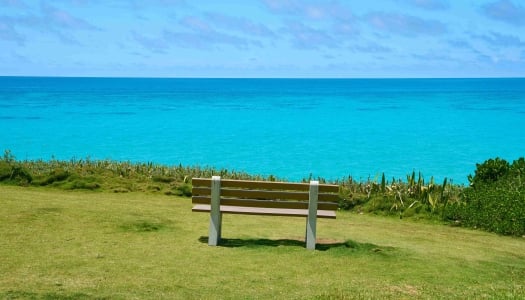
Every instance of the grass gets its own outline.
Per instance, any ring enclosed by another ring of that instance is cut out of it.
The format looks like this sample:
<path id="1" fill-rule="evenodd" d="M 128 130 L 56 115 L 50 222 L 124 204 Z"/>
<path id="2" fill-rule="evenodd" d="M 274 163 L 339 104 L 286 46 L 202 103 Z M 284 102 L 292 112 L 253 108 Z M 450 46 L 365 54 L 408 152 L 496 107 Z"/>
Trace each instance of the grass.
<path id="1" fill-rule="evenodd" d="M 304 250 L 304 218 L 293 218 L 225 215 L 223 221 L 223 244 L 218 247 L 207 247 L 208 215 L 203 213 L 191 213 L 191 199 L 152 193 L 117 193 L 86 191 L 67 191 L 47 188 L 0 186 L 0 275 L 0 299 L 211 299 L 215 298 L 380 299 L 521 299 L 525 298 L 525 239 L 499 236 L 494 234 L 453 227 L 340 211 L 336 220 L 318 220 L 318 251 Z"/>

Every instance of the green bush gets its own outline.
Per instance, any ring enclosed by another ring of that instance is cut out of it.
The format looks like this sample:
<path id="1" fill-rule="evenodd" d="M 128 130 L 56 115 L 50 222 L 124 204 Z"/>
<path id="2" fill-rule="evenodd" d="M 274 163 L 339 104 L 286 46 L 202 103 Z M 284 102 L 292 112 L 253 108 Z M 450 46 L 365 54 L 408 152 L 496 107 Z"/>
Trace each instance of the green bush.
<path id="1" fill-rule="evenodd" d="M 509 173 L 510 167 L 509 163 L 506 160 L 498 158 L 486 160 L 483 164 L 476 164 L 475 176 L 469 175 L 468 179 L 472 186 L 473 185 L 480 184 L 495 182 L 502 177 L 506 176 Z"/>
<path id="2" fill-rule="evenodd" d="M 34 182 L 36 185 L 40 185 L 44 186 L 52 184 L 56 182 L 58 182 L 66 180 L 71 175 L 68 171 L 58 168 L 54 170 L 47 176 L 43 176 L 45 177 L 43 178 Z"/>
<path id="3" fill-rule="evenodd" d="M 450 220 L 463 226 L 481 229 L 506 235 L 513 235 L 518 236 L 525 235 L 525 182 L 522 178 L 523 171 L 525 166 L 525 160 L 521 158 L 509 165 L 506 161 L 498 159 L 493 160 L 489 160 L 482 164 L 478 164 L 475 176 L 471 176 L 473 184 L 464 191 L 464 200 L 450 205 L 445 209 L 445 216 Z"/>
<path id="4" fill-rule="evenodd" d="M 173 187 L 168 191 L 164 193 L 167 195 L 174 195 L 178 196 L 191 197 L 192 195 L 192 187 L 190 184 L 184 183 L 182 184 L 178 184 Z"/>
<path id="5" fill-rule="evenodd" d="M 12 184 L 25 185 L 32 183 L 33 178 L 30 172 L 26 168 L 22 167 L 19 163 L 3 160 L 0 163 L 0 182 L 7 182 Z"/>
<path id="6" fill-rule="evenodd" d="M 510 167 L 510 174 L 514 176 L 516 176 L 523 177 L 521 176 L 525 175 L 525 158 L 522 157 L 517 160 L 514 161 Z"/>

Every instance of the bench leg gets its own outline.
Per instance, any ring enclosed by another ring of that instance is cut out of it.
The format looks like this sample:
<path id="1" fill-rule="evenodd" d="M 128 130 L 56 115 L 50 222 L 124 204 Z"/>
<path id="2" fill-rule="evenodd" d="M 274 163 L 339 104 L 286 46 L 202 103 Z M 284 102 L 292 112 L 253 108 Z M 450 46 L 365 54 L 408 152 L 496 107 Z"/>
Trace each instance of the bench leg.
<path id="1" fill-rule="evenodd" d="M 319 181 L 311 181 L 310 184 L 309 198 L 308 215 L 306 223 L 306 248 L 309 250 L 315 250 L 316 240 L 316 227 L 318 194 L 319 186 Z"/>
<path id="2" fill-rule="evenodd" d="M 209 236 L 208 245 L 213 246 L 217 246 L 220 241 L 221 237 L 222 221 L 222 213 L 219 213 L 215 215 L 210 215 Z"/>
<path id="3" fill-rule="evenodd" d="M 220 176 L 213 176 L 211 186 L 211 203 L 210 216 L 209 235 L 208 244 L 211 246 L 217 246 L 220 241 L 221 235 L 222 215 L 220 211 Z"/>

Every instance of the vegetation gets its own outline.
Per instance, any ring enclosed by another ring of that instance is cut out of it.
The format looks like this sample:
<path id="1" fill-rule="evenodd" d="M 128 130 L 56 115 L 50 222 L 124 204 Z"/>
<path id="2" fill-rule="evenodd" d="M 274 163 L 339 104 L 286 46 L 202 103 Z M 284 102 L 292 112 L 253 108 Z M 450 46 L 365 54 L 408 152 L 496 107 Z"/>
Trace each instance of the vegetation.
<path id="1" fill-rule="evenodd" d="M 208 214 L 191 212 L 191 201 L 187 198 L 154 192 L 124 194 L 86 190 L 63 190 L 32 186 L 26 187 L 0 185 L 0 237 L 0 258 L 0 299 L 212 299 L 216 298 L 249 299 L 515 299 L 525 299 L 525 240 L 450 226 L 438 226 L 425 221 L 413 221 L 340 211 L 336 220 L 318 219 L 318 251 L 313 252 L 304 250 L 304 218 L 292 218 L 232 215 L 224 216 L 223 244 L 217 248 L 207 246 Z M 98 190 L 107 189 L 101 181 Z"/>
<path id="2" fill-rule="evenodd" d="M 387 180 L 385 174 L 363 182 L 354 181 L 351 177 L 329 183 L 340 184 L 340 209 L 358 212 L 397 216 L 401 218 L 426 219 L 437 221 L 444 221 L 450 224 L 482 229 L 507 235 L 521 236 L 525 234 L 525 158 L 520 158 L 511 164 L 500 158 L 486 160 L 483 164 L 477 164 L 475 174 L 468 177 L 471 185 L 467 187 L 455 184 L 445 178 L 442 182 L 436 183 L 432 176 L 427 182 L 421 173 L 412 172 L 403 180 L 394 178 Z M 24 186 L 45 186 L 68 190 L 83 190 L 106 191 L 118 193 L 134 192 L 159 193 L 172 196 L 191 196 L 191 178 L 219 175 L 224 178 L 252 180 L 280 180 L 272 175 L 266 176 L 252 175 L 242 172 L 215 169 L 210 167 L 186 167 L 181 165 L 171 167 L 150 163 L 137 163 L 87 159 L 64 161 L 53 160 L 49 161 L 17 161 L 9 151 L 5 151 L 4 156 L 0 161 L 0 182 Z M 314 178 L 310 177 L 302 180 L 306 182 Z M 322 182 L 328 182 L 322 178 L 316 178 Z"/>
<path id="3" fill-rule="evenodd" d="M 219 175 L 225 178 L 238 179 L 265 180 L 277 180 L 272 176 L 267 177 L 250 175 L 243 172 L 229 171 L 225 169 L 219 170 L 209 167 L 185 167 L 181 165 L 172 167 L 165 166 L 152 163 L 142 163 L 120 162 L 105 160 L 94 160 L 86 159 L 63 161 L 53 159 L 49 161 L 38 160 L 34 161 L 18 161 L 9 151 L 5 151 L 4 156 L 0 161 L 0 181 L 8 184 L 24 186 L 45 186 L 68 190 L 74 190 L 83 189 L 88 190 L 109 191 L 118 193 L 133 192 L 158 192 L 171 195 L 191 196 L 191 177 L 210 177 L 214 175 Z"/>
<path id="4" fill-rule="evenodd" d="M 341 193 L 342 199 L 340 203 L 341 208 L 348 209 L 352 209 L 361 212 L 389 215 L 399 215 L 400 218 L 409 217 L 440 219 L 447 204 L 460 201 L 464 188 L 465 187 L 452 184 L 445 178 L 442 184 L 436 184 L 432 177 L 427 183 L 420 172 L 416 178 L 416 173 L 412 172 L 407 178 L 406 182 L 394 178 L 390 181 L 386 180 L 385 176 L 383 173 L 380 181 L 376 179 L 365 182 L 354 182 L 350 176 L 346 181 L 338 182 L 341 186 Z"/>
<path id="5" fill-rule="evenodd" d="M 502 159 L 497 158 L 495 159 L 490 159 L 481 164 L 477 164 L 477 168 L 474 176 L 470 176 L 471 187 L 465 190 L 463 201 L 455 203 L 447 208 L 446 217 L 468 227 L 477 228 L 502 234 L 520 236 L 525 235 L 525 159 L 523 158 L 516 160 L 511 164 Z"/>

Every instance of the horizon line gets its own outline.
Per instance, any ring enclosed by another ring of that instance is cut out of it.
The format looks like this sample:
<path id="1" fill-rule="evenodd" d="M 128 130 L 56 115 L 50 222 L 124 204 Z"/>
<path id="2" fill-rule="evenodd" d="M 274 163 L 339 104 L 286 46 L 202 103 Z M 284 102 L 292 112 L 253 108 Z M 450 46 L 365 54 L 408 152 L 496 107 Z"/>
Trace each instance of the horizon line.
<path id="1" fill-rule="evenodd" d="M 164 76 L 166 77 L 158 76 L 147 76 L 143 77 L 139 76 L 81 76 L 56 75 L 0 75 L 0 78 L 9 78 L 7 77 L 16 78 L 62 78 L 109 79 L 285 79 L 308 80 L 383 80 L 387 79 L 390 80 L 401 79 L 399 80 L 408 79 L 525 79 L 525 76 L 519 77 L 507 76 L 481 77 L 432 77 L 428 76 L 416 77 L 232 77 L 225 76 L 221 77 L 187 76 Z"/>

